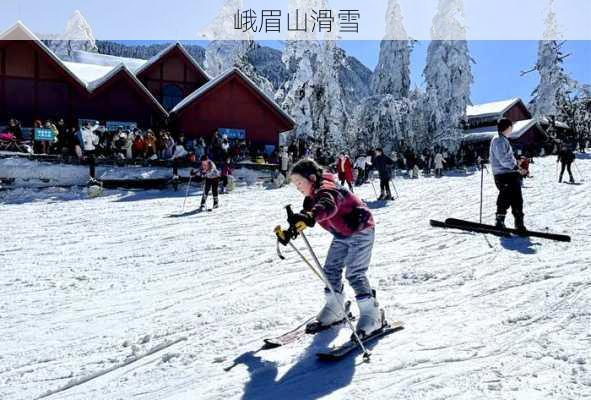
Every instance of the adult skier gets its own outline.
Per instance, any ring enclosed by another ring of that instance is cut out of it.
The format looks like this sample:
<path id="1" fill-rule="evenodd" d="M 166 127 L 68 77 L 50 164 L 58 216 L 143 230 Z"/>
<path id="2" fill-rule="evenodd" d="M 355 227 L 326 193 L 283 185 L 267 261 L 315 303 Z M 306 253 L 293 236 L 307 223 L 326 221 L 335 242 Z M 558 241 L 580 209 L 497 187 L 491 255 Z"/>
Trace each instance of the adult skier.
<path id="1" fill-rule="evenodd" d="M 345 182 L 346 182 L 351 192 L 354 192 L 352 184 L 353 178 L 353 167 L 350 158 L 342 151 L 336 161 L 336 165 L 338 177 L 341 185 L 344 186 Z"/>
<path id="2" fill-rule="evenodd" d="M 343 269 L 347 268 L 345 276 L 355 293 L 360 315 L 356 328 L 357 333 L 362 337 L 373 333 L 384 326 L 383 311 L 379 307 L 367 276 L 375 235 L 373 216 L 368 208 L 358 197 L 335 182 L 333 175 L 325 171 L 313 160 L 303 159 L 293 166 L 290 179 L 305 197 L 302 212 L 293 215 L 289 223 L 300 232 L 307 227 L 313 227 L 317 222 L 334 236 L 329 249 L 323 269 L 327 279 L 335 293 L 334 295 L 325 287 L 325 304 L 316 318 L 319 326 L 329 326 L 344 319 L 344 299 L 342 277 Z"/>
<path id="3" fill-rule="evenodd" d="M 355 162 L 354 167 L 357 171 L 357 178 L 354 185 L 358 186 L 362 185 L 365 181 L 365 173 L 366 165 L 368 157 L 366 155 L 360 154 L 362 155 L 358 156 Z"/>
<path id="4" fill-rule="evenodd" d="M 205 179 L 205 184 L 201 201 L 200 211 L 204 209 L 206 204 L 206 201 L 210 191 L 211 190 L 213 194 L 213 208 L 218 208 L 219 205 L 218 200 L 218 188 L 220 177 L 220 173 L 217 169 L 213 161 L 209 160 L 208 156 L 204 155 L 201 159 L 201 167 L 199 171 L 191 170 L 191 176 L 195 177 L 198 175 Z"/>
<path id="5" fill-rule="evenodd" d="M 559 178 L 559 183 L 561 183 L 564 175 L 565 169 L 567 170 L 570 178 L 570 183 L 575 183 L 575 181 L 571 170 L 571 166 L 574 161 L 576 157 L 573 151 L 570 150 L 566 144 L 563 144 L 559 152 L 558 151 L 557 163 L 560 162 L 561 164 L 561 170 Z"/>
<path id="6" fill-rule="evenodd" d="M 376 155 L 373 161 L 374 168 L 379 172 L 380 182 L 380 195 L 377 200 L 394 200 L 391 194 L 390 185 L 389 185 L 391 177 L 391 169 L 394 164 L 394 161 L 383 153 L 383 149 L 379 148 L 374 151 Z"/>
<path id="7" fill-rule="evenodd" d="M 489 157 L 494 177 L 495 183 L 499 191 L 497 200 L 496 227 L 505 228 L 505 218 L 507 210 L 511 207 L 514 218 L 515 224 L 515 229 L 522 231 L 526 231 L 524 224 L 523 202 L 521 186 L 521 178 L 526 172 L 519 167 L 514 155 L 511 145 L 508 138 L 512 135 L 513 123 L 509 118 L 500 118 L 497 124 L 498 135 L 491 140 Z"/>

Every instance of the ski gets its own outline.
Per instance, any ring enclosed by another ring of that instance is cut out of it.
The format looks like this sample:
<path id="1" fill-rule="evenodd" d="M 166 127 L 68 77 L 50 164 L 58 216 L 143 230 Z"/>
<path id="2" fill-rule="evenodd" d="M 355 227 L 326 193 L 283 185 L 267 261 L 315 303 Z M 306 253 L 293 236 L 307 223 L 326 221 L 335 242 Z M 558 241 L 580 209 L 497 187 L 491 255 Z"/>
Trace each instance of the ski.
<path id="1" fill-rule="evenodd" d="M 531 231 L 529 230 L 524 232 L 509 228 L 499 228 L 495 226 L 473 222 L 450 218 L 443 223 L 439 221 L 432 221 L 431 225 L 435 227 L 441 227 L 457 229 L 475 232 L 495 234 L 501 236 L 510 237 L 511 235 L 515 235 L 525 237 L 536 237 L 563 242 L 571 242 L 571 237 L 567 235 L 557 234 L 545 232 Z"/>
<path id="2" fill-rule="evenodd" d="M 567 235 L 527 230 L 528 231 L 523 232 L 516 229 L 509 228 L 499 229 L 492 225 L 481 224 L 473 222 L 465 221 L 457 219 L 446 219 L 446 224 L 451 224 L 455 225 L 460 224 L 464 224 L 469 226 L 482 227 L 486 229 L 494 229 L 510 233 L 516 235 L 526 237 L 536 237 L 543 238 L 556 241 L 567 242 L 571 242 L 571 237 Z"/>
<path id="3" fill-rule="evenodd" d="M 342 324 L 347 321 L 344 319 L 336 322 L 330 325 L 320 326 L 322 325 L 314 325 L 314 328 L 310 329 L 309 326 L 314 323 L 316 316 L 314 316 L 309 318 L 293 329 L 276 337 L 264 339 L 263 349 L 271 349 L 283 346 L 294 342 L 308 334 L 315 334 L 329 329 L 335 326 Z M 350 312 L 351 301 L 347 301 L 345 305 L 348 315 L 351 320 L 356 319 Z"/>
<path id="4" fill-rule="evenodd" d="M 511 237 L 511 234 L 507 232 L 497 230 L 496 228 L 491 230 L 486 228 L 480 227 L 461 225 L 457 225 L 449 224 L 445 222 L 434 220 L 430 220 L 431 227 L 458 229 L 472 232 L 490 234 L 497 236 L 504 237 Z"/>
<path id="5" fill-rule="evenodd" d="M 343 358 L 355 350 L 359 348 L 359 344 L 354 338 L 341 345 L 333 348 L 332 348 L 327 351 L 315 353 L 320 360 L 327 361 L 337 361 Z M 404 329 L 403 322 L 397 321 L 390 324 L 386 323 L 382 328 L 361 340 L 364 345 L 385 336 Z"/>

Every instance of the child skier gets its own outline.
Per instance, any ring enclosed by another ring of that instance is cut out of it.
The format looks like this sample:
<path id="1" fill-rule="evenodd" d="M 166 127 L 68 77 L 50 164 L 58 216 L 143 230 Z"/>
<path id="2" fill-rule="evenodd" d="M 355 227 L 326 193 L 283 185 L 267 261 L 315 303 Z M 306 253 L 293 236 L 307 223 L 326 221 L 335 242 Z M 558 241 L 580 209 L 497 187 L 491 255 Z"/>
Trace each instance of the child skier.
<path id="1" fill-rule="evenodd" d="M 499 195 L 497 201 L 496 226 L 501 228 L 505 228 L 505 214 L 510 207 L 514 216 L 515 224 L 515 228 L 520 231 L 527 231 L 524 225 L 523 202 L 521 187 L 521 178 L 526 172 L 519 167 L 514 155 L 511 145 L 508 138 L 512 133 L 513 124 L 511 120 L 507 118 L 500 118 L 497 124 L 498 134 L 491 140 L 490 149 L 490 161 L 496 185 L 499 191 Z"/>
<path id="2" fill-rule="evenodd" d="M 210 190 L 213 192 L 213 208 L 218 208 L 219 205 L 218 200 L 218 187 L 220 178 L 220 174 L 215 165 L 208 157 L 207 155 L 203 155 L 201 159 L 201 169 L 197 172 L 191 169 L 191 176 L 194 177 L 198 175 L 205 179 L 205 184 L 201 201 L 200 211 L 205 208 L 207 198 Z"/>
<path id="3" fill-rule="evenodd" d="M 325 304 L 316 318 L 315 324 L 322 326 L 329 326 L 344 319 L 344 299 L 342 277 L 342 272 L 346 267 L 346 278 L 355 292 L 360 315 L 356 330 L 360 336 L 369 335 L 384 326 L 383 313 L 380 309 L 367 277 L 367 271 L 369 266 L 374 239 L 374 221 L 371 213 L 358 197 L 335 182 L 334 176 L 325 171 L 313 160 L 305 159 L 300 161 L 292 168 L 291 179 L 297 188 L 305 197 L 302 211 L 294 215 L 289 223 L 300 232 L 307 227 L 312 227 L 317 222 L 334 236 L 324 266 L 324 273 L 335 293 L 334 297 L 329 289 L 325 288 Z"/>

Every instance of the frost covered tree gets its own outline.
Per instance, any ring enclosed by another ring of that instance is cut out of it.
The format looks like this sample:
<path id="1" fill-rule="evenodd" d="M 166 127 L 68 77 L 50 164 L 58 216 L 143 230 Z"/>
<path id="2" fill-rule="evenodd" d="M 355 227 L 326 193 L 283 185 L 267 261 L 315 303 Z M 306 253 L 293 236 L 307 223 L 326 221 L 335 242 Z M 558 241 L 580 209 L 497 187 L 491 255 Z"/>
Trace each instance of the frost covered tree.
<path id="1" fill-rule="evenodd" d="M 314 119 L 312 114 L 315 71 L 315 66 L 318 49 L 318 44 L 313 41 L 305 40 L 289 40 L 286 44 L 282 57 L 288 71 L 289 77 L 280 90 L 276 94 L 277 99 L 285 111 L 289 113 L 295 120 L 297 124 L 293 132 L 294 139 L 300 139 L 305 140 L 314 139 Z"/>
<path id="2" fill-rule="evenodd" d="M 292 133 L 292 139 L 320 142 L 321 138 L 317 131 L 317 113 L 320 107 L 316 105 L 316 77 L 318 59 L 321 48 L 314 33 L 308 31 L 289 31 L 282 58 L 287 70 L 288 78 L 281 88 L 277 91 L 276 98 L 286 112 L 292 116 L 296 122 L 296 126 Z M 297 24 L 301 26 L 311 26 L 314 22 L 308 13 L 304 13 L 300 10 L 318 9 L 319 3 L 315 0 L 290 0 L 288 8 L 292 19 L 291 24 Z"/>
<path id="3" fill-rule="evenodd" d="M 463 0 L 439 0 L 437 13 L 434 17 L 431 32 L 432 40 L 428 48 L 427 63 L 423 73 L 426 83 L 426 91 L 424 101 L 424 110 L 427 123 L 427 131 L 419 140 L 426 145 L 442 144 L 450 148 L 458 148 L 462 130 L 462 122 L 465 118 L 466 106 L 470 104 L 470 87 L 473 81 L 471 69 L 472 58 L 470 57 L 464 24 Z"/>
<path id="4" fill-rule="evenodd" d="M 58 37 L 53 40 L 48 40 L 47 42 L 49 47 L 59 56 L 67 60 L 71 55 L 73 51 L 82 50 L 82 51 L 97 52 L 98 50 L 96 42 L 90 25 L 80 11 L 76 10 L 67 22 L 65 31 Z"/>
<path id="5" fill-rule="evenodd" d="M 334 154 L 351 147 L 354 143 L 354 139 L 348 136 L 347 126 L 348 122 L 348 114 L 346 110 L 345 100 L 339 80 L 340 66 L 343 62 L 344 56 L 343 52 L 339 51 L 333 38 L 329 37 L 320 44 L 318 71 L 313 88 L 314 102 L 313 112 L 316 125 L 316 135 L 324 149 Z"/>
<path id="6" fill-rule="evenodd" d="M 389 0 L 386 16 L 386 33 L 384 38 L 380 44 L 380 51 L 378 63 L 372 76 L 371 83 L 371 87 L 372 93 L 379 95 L 384 94 L 391 94 L 394 98 L 399 99 L 407 97 L 410 89 L 410 57 L 412 49 L 412 42 L 409 38 L 404 26 L 402 14 L 397 0 Z"/>
<path id="7" fill-rule="evenodd" d="M 244 59 L 245 55 L 254 45 L 251 34 L 234 28 L 234 16 L 237 10 L 242 10 L 242 0 L 224 0 L 222 7 L 214 19 L 204 28 L 199 32 L 199 36 L 210 41 L 206 49 L 205 60 L 206 71 L 212 76 L 216 76 L 239 63 Z"/>
<path id="8" fill-rule="evenodd" d="M 567 98 L 574 87 L 575 83 L 564 70 L 563 65 L 564 60 L 570 54 L 563 54 L 562 47 L 565 42 L 560 40 L 560 34 L 555 14 L 552 8 L 553 4 L 553 0 L 549 0 L 548 11 L 545 21 L 545 29 L 543 37 L 538 46 L 538 56 L 537 61 L 534 67 L 528 71 L 522 72 L 522 76 L 533 71 L 537 71 L 540 77 L 539 83 L 533 92 L 530 107 L 534 115 L 540 117 L 548 115 L 554 115 L 558 118 L 563 118 L 560 108 L 560 102 Z"/>

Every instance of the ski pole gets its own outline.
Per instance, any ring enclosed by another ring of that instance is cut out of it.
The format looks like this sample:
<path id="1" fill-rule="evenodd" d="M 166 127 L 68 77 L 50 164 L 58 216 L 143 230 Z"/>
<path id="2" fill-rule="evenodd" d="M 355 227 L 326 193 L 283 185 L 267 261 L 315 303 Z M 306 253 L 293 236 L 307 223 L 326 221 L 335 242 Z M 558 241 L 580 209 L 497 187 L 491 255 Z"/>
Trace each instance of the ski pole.
<path id="1" fill-rule="evenodd" d="M 370 182 L 374 191 L 376 198 L 378 197 L 377 192 L 375 186 L 373 182 L 373 176 L 371 180 L 370 178 Z"/>
<path id="2" fill-rule="evenodd" d="M 396 194 L 396 198 L 399 199 L 399 197 L 400 197 L 395 184 L 393 178 L 391 178 L 391 182 L 394 190 Z"/>
<path id="3" fill-rule="evenodd" d="M 573 162 L 574 167 L 575 165 L 575 170 L 576 168 L 578 175 L 579 173 L 580 179 L 581 181 L 585 181 L 585 180 L 576 162 Z"/>
<path id="4" fill-rule="evenodd" d="M 185 206 L 189 191 L 191 183 L 192 177 L 192 175 L 190 175 L 190 176 L 187 187 L 185 197 L 183 203 L 182 213 L 184 213 L 185 209 Z"/>
<path id="5" fill-rule="evenodd" d="M 484 172 L 484 166 L 485 165 L 481 164 L 481 178 L 480 197 L 480 217 L 479 222 L 482 224 L 483 203 L 483 192 Z"/>
<path id="6" fill-rule="evenodd" d="M 322 279 L 324 283 L 329 289 L 332 295 L 336 297 L 336 294 L 332 286 L 324 274 L 320 263 L 308 240 L 306 236 L 302 231 L 300 233 L 312 257 L 315 262 L 318 269 L 322 275 Z M 371 355 L 363 343 L 356 331 L 348 315 L 344 305 L 338 302 L 345 316 L 345 318 L 349 326 L 353 333 L 353 335 L 362 350 L 363 354 L 364 361 L 369 361 Z"/>

